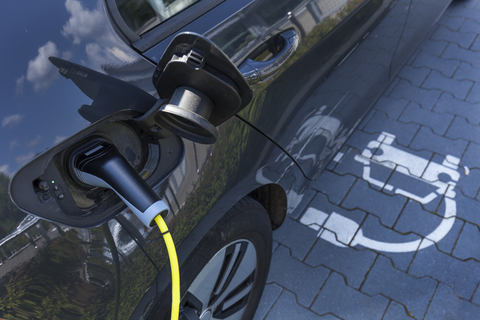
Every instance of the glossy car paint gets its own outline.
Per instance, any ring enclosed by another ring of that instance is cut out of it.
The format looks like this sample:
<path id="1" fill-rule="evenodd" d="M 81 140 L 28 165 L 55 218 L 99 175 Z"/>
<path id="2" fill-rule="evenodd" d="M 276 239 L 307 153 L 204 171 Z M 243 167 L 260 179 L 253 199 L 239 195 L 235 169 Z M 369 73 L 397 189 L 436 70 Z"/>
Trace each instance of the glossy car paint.
<path id="1" fill-rule="evenodd" d="M 294 208 L 309 180 L 316 177 L 338 149 L 405 60 L 448 4 L 449 0 L 292 1 L 284 0 L 227 1 L 181 29 L 205 34 L 224 50 L 248 78 L 255 93 L 254 101 L 238 115 L 220 126 L 218 142 L 210 146 L 183 140 L 181 160 L 168 177 L 155 185 L 155 189 L 169 204 L 174 213 L 166 219 L 178 247 L 180 264 L 184 261 L 202 237 L 235 202 L 264 185 L 276 185 L 278 203 L 288 195 L 290 209 Z M 6 46 L 0 53 L 2 68 L 2 129 L 0 163 L 2 238 L 0 246 L 0 318 L 135 318 L 159 312 L 157 305 L 169 280 L 164 245 L 157 229 L 145 229 L 136 218 L 126 210 L 113 219 L 91 229 L 72 228 L 29 216 L 14 207 L 6 192 L 9 178 L 22 164 L 90 125 L 76 110 L 92 102 L 72 82 L 63 78 L 47 58 L 54 56 L 80 64 L 135 85 L 156 97 L 151 81 L 155 64 L 173 36 L 167 38 L 141 54 L 126 44 L 114 31 L 102 1 L 68 0 L 46 6 L 42 3 L 8 3 L 0 15 L 3 22 L 2 41 Z M 273 75 L 263 80 L 254 63 L 245 63 L 263 43 L 290 29 L 296 33 L 298 44 L 295 54 L 281 64 Z M 337 4 L 328 11 L 320 7 L 328 3 Z M 283 215 L 281 209 L 271 215 Z M 230 41 L 237 34 L 241 40 Z"/>

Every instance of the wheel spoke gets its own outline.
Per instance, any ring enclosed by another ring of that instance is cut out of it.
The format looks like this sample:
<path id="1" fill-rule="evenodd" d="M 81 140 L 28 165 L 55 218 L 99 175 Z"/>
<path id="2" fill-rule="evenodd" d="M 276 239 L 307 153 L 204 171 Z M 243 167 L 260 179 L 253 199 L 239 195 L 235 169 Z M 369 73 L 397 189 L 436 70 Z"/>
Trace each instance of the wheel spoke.
<path id="1" fill-rule="evenodd" d="M 247 279 L 231 292 L 224 298 L 218 300 L 216 304 L 214 309 L 215 311 L 213 315 L 215 319 L 227 319 L 231 320 L 241 316 L 247 304 L 252 287 L 255 274 L 253 273 Z"/>
<path id="2" fill-rule="evenodd" d="M 222 271 L 217 281 L 215 288 L 214 294 L 219 295 L 226 285 L 227 281 L 231 280 L 230 277 L 232 274 L 232 270 L 236 267 L 239 256 L 243 253 L 241 250 L 243 245 L 240 243 L 238 243 L 227 247 L 223 266 L 222 267 Z"/>
<path id="3" fill-rule="evenodd" d="M 202 310 L 198 310 L 200 315 L 206 310 L 206 312 L 213 312 L 213 319 L 227 319 L 232 320 L 241 319 L 252 288 L 257 264 L 256 251 L 255 247 L 249 240 L 238 240 L 223 248 L 208 262 L 198 275 L 187 291 L 202 303 Z"/>
<path id="4" fill-rule="evenodd" d="M 244 312 L 240 312 L 245 306 L 252 288 L 253 281 L 255 276 L 256 264 L 256 251 L 254 246 L 249 242 L 242 242 L 241 247 L 240 254 L 238 254 L 233 267 L 229 269 L 230 273 L 224 275 L 227 279 L 219 295 L 213 296 L 210 304 L 214 307 L 215 311 L 214 316 L 219 319 L 226 319 L 224 318 L 233 319 L 232 315 L 237 313 L 241 315 Z M 237 249 L 241 244 L 236 243 Z"/>
<path id="5" fill-rule="evenodd" d="M 235 290 L 224 299 L 223 305 L 223 309 L 227 309 L 240 302 L 240 300 L 246 297 L 251 291 L 253 280 L 254 274 L 252 274 L 253 275 L 243 283 Z"/>
<path id="6" fill-rule="evenodd" d="M 221 250 L 215 255 L 203 269 L 191 285 L 188 291 L 198 299 L 202 304 L 204 310 L 209 304 L 209 302 L 215 287 L 216 281 L 220 276 L 224 259 L 225 259 L 225 251 Z"/>
<path id="7" fill-rule="evenodd" d="M 235 310 L 235 313 L 229 314 L 231 315 L 226 315 L 223 313 L 219 314 L 215 314 L 212 318 L 212 320 L 222 320 L 226 319 L 231 320 L 241 320 L 242 318 L 245 307 L 244 305 L 241 309 Z"/>

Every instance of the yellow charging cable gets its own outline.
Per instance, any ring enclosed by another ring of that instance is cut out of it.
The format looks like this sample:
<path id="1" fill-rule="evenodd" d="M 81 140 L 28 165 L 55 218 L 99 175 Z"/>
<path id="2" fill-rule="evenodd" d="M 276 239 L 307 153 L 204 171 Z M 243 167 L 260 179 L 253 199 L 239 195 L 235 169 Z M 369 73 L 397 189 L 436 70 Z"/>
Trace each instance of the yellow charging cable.
<path id="1" fill-rule="evenodd" d="M 158 226 L 163 236 L 167 249 L 171 268 L 172 280 L 172 301 L 171 320 L 178 320 L 179 316 L 180 300 L 180 276 L 178 260 L 174 243 L 170 232 L 166 224 L 161 215 L 157 215 L 154 219 Z"/>

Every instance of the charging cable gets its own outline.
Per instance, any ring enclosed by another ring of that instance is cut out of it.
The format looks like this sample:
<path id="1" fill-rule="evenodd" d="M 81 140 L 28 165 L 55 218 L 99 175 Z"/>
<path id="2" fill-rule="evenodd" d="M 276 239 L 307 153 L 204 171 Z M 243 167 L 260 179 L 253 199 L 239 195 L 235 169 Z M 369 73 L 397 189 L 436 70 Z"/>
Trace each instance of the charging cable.
<path id="1" fill-rule="evenodd" d="M 80 183 L 90 186 L 94 186 L 108 188 L 114 191 L 130 209 L 142 222 L 146 227 L 150 228 L 154 226 L 155 221 L 163 236 L 166 246 L 170 262 L 172 278 L 172 307 L 171 320 L 179 320 L 180 296 L 180 276 L 178 260 L 174 243 L 170 232 L 162 216 L 166 216 L 170 210 L 168 206 L 137 173 L 130 165 L 126 159 L 120 154 L 116 147 L 103 139 L 98 138 L 92 141 L 73 153 L 70 164 L 72 175 Z"/>
<path id="2" fill-rule="evenodd" d="M 170 263 L 171 268 L 172 288 L 172 301 L 171 320 L 178 320 L 179 316 L 180 300 L 180 276 L 178 260 L 174 243 L 170 232 L 164 220 L 159 213 L 154 219 L 158 226 L 163 236 L 166 245 Z"/>

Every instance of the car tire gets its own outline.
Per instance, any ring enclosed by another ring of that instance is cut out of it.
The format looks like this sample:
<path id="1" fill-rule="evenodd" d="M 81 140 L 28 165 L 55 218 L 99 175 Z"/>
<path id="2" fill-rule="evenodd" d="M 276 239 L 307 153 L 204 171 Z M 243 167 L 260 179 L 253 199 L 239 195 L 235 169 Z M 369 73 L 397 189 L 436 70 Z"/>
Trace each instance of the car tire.
<path id="1" fill-rule="evenodd" d="M 204 320 L 225 319 L 229 320 L 252 319 L 261 298 L 269 270 L 272 252 L 272 231 L 270 219 L 265 209 L 256 201 L 249 197 L 245 197 L 232 207 L 214 226 L 199 243 L 193 252 L 182 265 L 180 273 L 182 299 L 180 305 L 184 312 L 191 315 L 179 319 L 199 319 Z M 169 285 L 167 289 L 163 294 L 147 319 L 170 319 L 171 288 Z"/>
<path id="2" fill-rule="evenodd" d="M 200 320 L 221 319 L 252 319 L 254 315 L 263 292 L 270 265 L 272 250 L 272 232 L 270 220 L 266 211 L 258 202 L 251 198 L 247 197 L 240 201 L 226 213 L 208 233 L 197 247 L 193 255 L 188 258 L 181 273 L 182 287 L 186 286 L 182 300 L 181 307 L 193 309 Z"/>

